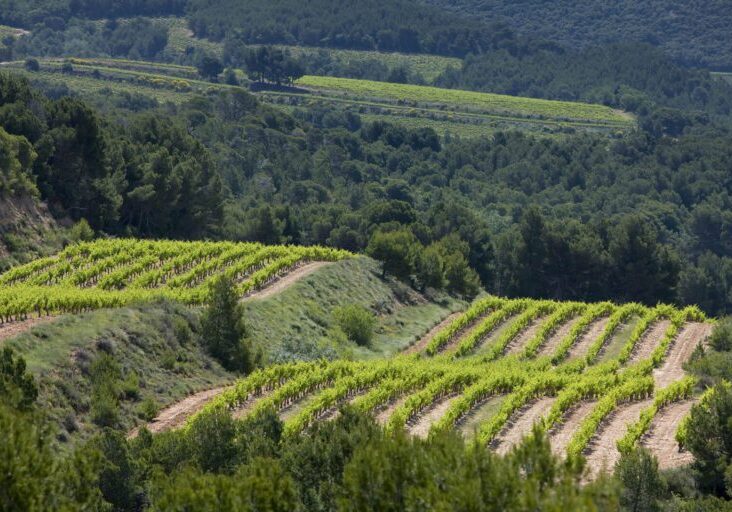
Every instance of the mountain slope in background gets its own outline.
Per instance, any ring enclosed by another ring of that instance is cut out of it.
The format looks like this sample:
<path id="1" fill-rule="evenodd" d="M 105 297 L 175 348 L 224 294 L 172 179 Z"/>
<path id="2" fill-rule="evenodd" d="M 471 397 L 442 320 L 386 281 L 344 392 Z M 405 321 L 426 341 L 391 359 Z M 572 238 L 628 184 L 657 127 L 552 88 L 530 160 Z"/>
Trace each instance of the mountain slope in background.
<path id="1" fill-rule="evenodd" d="M 732 3 L 722 0 L 703 1 L 663 0 L 621 0 L 610 2 L 595 0 L 581 2 L 567 0 L 424 0 L 427 4 L 452 10 L 461 14 L 493 22 L 505 22 L 520 33 L 547 39 L 564 46 L 583 47 L 611 42 L 628 41 L 641 41 L 658 45 L 675 58 L 688 65 L 709 67 L 719 69 L 732 69 L 732 41 L 728 36 L 729 28 L 732 24 Z"/>

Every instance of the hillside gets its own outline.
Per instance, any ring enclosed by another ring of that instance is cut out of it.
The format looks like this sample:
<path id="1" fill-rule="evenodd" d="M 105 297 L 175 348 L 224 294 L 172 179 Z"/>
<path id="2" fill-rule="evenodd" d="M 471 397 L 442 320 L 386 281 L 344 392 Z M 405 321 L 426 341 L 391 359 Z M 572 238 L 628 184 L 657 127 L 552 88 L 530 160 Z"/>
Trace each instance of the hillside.
<path id="1" fill-rule="evenodd" d="M 286 436 L 295 436 L 318 420 L 330 418 L 343 404 L 373 414 L 388 429 L 406 428 L 410 434 L 421 437 L 457 427 L 466 435 L 500 453 L 506 453 L 530 432 L 533 422 L 542 422 L 557 454 L 587 454 L 591 479 L 604 467 L 611 470 L 621 451 L 629 451 L 636 443 L 649 446 L 665 469 L 680 463 L 671 442 L 667 451 L 658 451 L 657 438 L 645 435 L 656 426 L 655 416 L 693 400 L 695 379 L 684 375 L 682 365 L 699 344 L 703 344 L 712 327 L 696 309 L 677 310 L 666 306 L 648 308 L 633 304 L 618 306 L 607 303 L 591 304 L 487 298 L 479 300 L 436 333 L 424 347 L 421 356 L 405 356 L 365 363 L 336 362 L 326 365 L 299 365 L 269 368 L 237 383 L 235 388 L 213 401 L 201 414 L 210 414 L 220 408 L 254 416 L 273 407 L 282 419 Z M 684 415 L 674 415 L 675 424 L 663 427 L 674 434 Z"/>
<path id="2" fill-rule="evenodd" d="M 158 411 L 203 390 L 223 389 L 237 378 L 203 350 L 200 340 L 200 308 L 187 308 L 174 302 L 156 300 L 144 304 L 0 324 L 0 345 L 10 347 L 26 359 L 30 371 L 38 378 L 41 388 L 40 401 L 46 405 L 53 421 L 59 425 L 64 439 L 75 443 L 94 434 L 97 427 L 87 404 L 94 385 L 87 369 L 92 362 L 109 354 L 119 366 L 123 381 L 134 388 L 120 404 L 118 426 L 126 431 L 156 415 Z M 428 331 L 432 325 L 462 306 L 461 302 L 445 297 L 438 302 L 430 302 L 414 292 L 407 292 L 399 284 L 380 280 L 376 263 L 366 258 L 358 258 L 316 268 L 308 274 L 291 272 L 283 279 L 245 300 L 246 321 L 257 350 L 261 350 L 266 361 L 275 362 L 327 359 L 342 357 L 375 358 L 401 350 Z M 368 348 L 358 347 L 340 334 L 333 318 L 333 310 L 341 304 L 360 304 L 376 314 L 375 339 Z"/>
<path id="3" fill-rule="evenodd" d="M 586 2 L 534 0 L 515 2 L 503 0 L 423 0 L 425 4 L 447 9 L 468 18 L 496 22 L 502 22 L 523 35 L 545 39 L 566 47 L 578 48 L 622 41 L 635 41 L 655 44 L 686 65 L 708 67 L 719 69 L 732 69 L 732 47 L 727 40 L 726 31 L 732 22 L 732 13 L 724 2 L 692 2 L 660 0 L 643 1 L 635 0 L 624 0 L 613 2 L 590 1 Z"/>

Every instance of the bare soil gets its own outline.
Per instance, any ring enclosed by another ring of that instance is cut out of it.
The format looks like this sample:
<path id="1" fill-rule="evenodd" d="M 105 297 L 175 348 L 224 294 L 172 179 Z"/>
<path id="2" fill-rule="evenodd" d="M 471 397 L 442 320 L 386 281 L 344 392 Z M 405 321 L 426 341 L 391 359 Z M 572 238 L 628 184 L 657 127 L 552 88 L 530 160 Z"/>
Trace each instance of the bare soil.
<path id="1" fill-rule="evenodd" d="M 501 406 L 507 395 L 502 394 L 500 395 L 493 395 L 488 397 L 484 400 L 473 406 L 473 408 L 457 422 L 455 428 L 466 438 L 474 436 L 481 424 L 489 419 L 499 411 Z"/>
<path id="2" fill-rule="evenodd" d="M 655 349 L 662 341 L 671 324 L 670 320 L 661 320 L 654 323 L 646 331 L 637 342 L 627 364 L 634 364 L 649 358 Z"/>
<path id="3" fill-rule="evenodd" d="M 533 320 L 527 327 L 508 343 L 504 352 L 505 355 L 512 355 L 519 354 L 524 349 L 528 342 L 532 340 L 536 335 L 541 326 L 546 319 L 546 315 Z"/>
<path id="4" fill-rule="evenodd" d="M 588 471 L 587 479 L 592 480 L 602 472 L 612 472 L 620 456 L 616 444 L 625 434 L 629 425 L 638 420 L 642 411 L 653 403 L 652 399 L 621 404 L 602 422 L 595 435 L 590 442 L 585 454 Z"/>
<path id="5" fill-rule="evenodd" d="M 558 327 L 539 348 L 537 351 L 537 357 L 547 356 L 551 356 L 554 354 L 562 340 L 569 334 L 571 330 L 581 318 L 580 316 L 575 316 Z"/>
<path id="6" fill-rule="evenodd" d="M 462 312 L 457 312 L 450 315 L 432 328 L 418 341 L 412 345 L 406 348 L 402 352 L 403 354 L 408 355 L 419 353 L 423 351 L 432 340 L 436 336 L 462 314 Z"/>
<path id="7" fill-rule="evenodd" d="M 650 450 L 658 459 L 660 469 L 672 469 L 693 463 L 694 457 L 689 451 L 681 451 L 675 438 L 675 434 L 682 419 L 689 414 L 692 406 L 695 402 L 694 400 L 687 400 L 669 404 L 658 412 L 648 431 L 641 440 L 641 445 Z"/>
<path id="8" fill-rule="evenodd" d="M 282 291 L 298 281 L 313 273 L 322 267 L 332 264 L 329 262 L 311 262 L 300 266 L 269 284 L 265 287 L 246 296 L 241 300 L 266 299 Z"/>
<path id="9" fill-rule="evenodd" d="M 32 318 L 22 321 L 6 323 L 0 325 L 0 342 L 13 338 L 28 331 L 37 326 L 51 322 L 58 317 L 52 316 L 39 317 Z"/>
<path id="10" fill-rule="evenodd" d="M 454 336 L 439 352 L 448 353 L 455 350 L 466 337 L 472 332 L 475 327 L 489 315 L 495 311 L 490 309 L 467 325 Z"/>
<path id="11" fill-rule="evenodd" d="M 420 415 L 412 424 L 408 426 L 408 432 L 412 435 L 422 438 L 426 438 L 429 433 L 431 426 L 442 418 L 449 408 L 454 400 L 458 396 L 453 394 L 439 399 L 434 402 L 424 411 Z"/>
<path id="12" fill-rule="evenodd" d="M 386 425 L 389 419 L 394 412 L 405 403 L 409 395 L 406 394 L 391 402 L 379 411 L 377 413 L 375 419 L 378 424 L 382 425 Z"/>
<path id="13" fill-rule="evenodd" d="M 154 433 L 158 433 L 176 429 L 182 427 L 188 418 L 202 409 L 211 400 L 223 392 L 230 388 L 230 386 L 225 386 L 198 392 L 160 411 L 154 420 L 147 424 L 147 429 Z M 140 428 L 135 428 L 127 435 L 128 439 L 135 438 L 138 434 Z"/>
<path id="14" fill-rule="evenodd" d="M 592 412 L 598 401 L 584 401 L 574 406 L 567 411 L 559 424 L 550 430 L 549 436 L 552 452 L 558 457 L 565 457 L 567 448 L 572 438 L 582 422 Z"/>
<path id="15" fill-rule="evenodd" d="M 570 349 L 567 356 L 568 359 L 574 359 L 585 356 L 593 342 L 603 333 L 609 321 L 609 317 L 603 317 L 590 324 L 585 332 L 579 338 L 579 339 Z"/>
<path id="16" fill-rule="evenodd" d="M 540 421 L 550 410 L 556 398 L 554 397 L 545 397 L 534 401 L 514 413 L 491 445 L 499 454 L 505 455 L 526 436 L 531 433 L 534 424 Z"/>
<path id="17" fill-rule="evenodd" d="M 711 324 L 693 322 L 695 323 L 687 323 L 681 330 L 671 346 L 664 362 L 662 366 L 653 372 L 656 388 L 660 389 L 684 377 L 685 373 L 683 369 L 683 364 L 688 361 L 696 347 L 700 344 L 704 344 L 711 333 L 713 328 Z"/>
<path id="18" fill-rule="evenodd" d="M 504 333 L 516 319 L 519 315 L 512 315 L 499 322 L 497 326 L 479 341 L 473 349 L 474 352 L 480 352 L 489 348 L 495 341 L 501 337 Z"/>
<path id="19" fill-rule="evenodd" d="M 248 415 L 253 409 L 256 404 L 261 400 L 266 398 L 272 394 L 275 390 L 266 390 L 261 393 L 249 396 L 246 401 L 241 404 L 232 411 L 232 417 L 235 419 L 241 419 Z"/>

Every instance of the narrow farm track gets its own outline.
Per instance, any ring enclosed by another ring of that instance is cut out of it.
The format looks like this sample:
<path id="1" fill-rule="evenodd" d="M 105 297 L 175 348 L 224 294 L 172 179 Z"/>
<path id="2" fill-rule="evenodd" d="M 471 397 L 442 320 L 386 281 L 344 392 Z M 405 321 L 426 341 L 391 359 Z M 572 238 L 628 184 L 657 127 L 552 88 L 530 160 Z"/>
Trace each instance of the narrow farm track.
<path id="1" fill-rule="evenodd" d="M 408 432 L 412 435 L 422 438 L 426 438 L 429 433 L 430 429 L 433 424 L 441 419 L 450 407 L 457 395 L 449 395 L 436 401 L 425 410 L 419 416 L 412 424 L 408 426 Z"/>
<path id="2" fill-rule="evenodd" d="M 0 324 L 0 342 L 16 337 L 32 329 L 37 326 L 52 322 L 57 316 L 44 316 L 46 317 L 32 318 L 22 321 L 12 322 Z"/>
<path id="3" fill-rule="evenodd" d="M 295 283 L 313 273 L 321 268 L 331 264 L 328 262 L 310 262 L 298 267 L 277 279 L 265 287 L 248 295 L 242 300 L 265 299 L 279 293 Z"/>
<path id="4" fill-rule="evenodd" d="M 184 425 L 188 418 L 202 409 L 207 403 L 220 394 L 230 388 L 230 386 L 224 386 L 199 392 L 192 395 L 160 411 L 156 418 L 149 422 L 146 426 L 149 431 L 153 433 L 157 433 L 177 429 Z M 128 433 L 128 440 L 137 437 L 140 428 L 136 428 Z"/>
<path id="5" fill-rule="evenodd" d="M 544 397 L 532 402 L 527 406 L 515 412 L 509 420 L 509 421 L 490 446 L 499 454 L 505 455 L 527 435 L 531 432 L 533 425 L 541 420 L 550 410 L 556 398 L 554 397 Z"/>
<path id="6" fill-rule="evenodd" d="M 273 390 L 266 390 L 261 393 L 254 395 L 249 396 L 246 400 L 233 410 L 231 414 L 234 419 L 241 419 L 247 416 L 254 408 L 259 401 L 268 397 L 275 391 Z"/>
<path id="7" fill-rule="evenodd" d="M 677 336 L 672 345 L 662 366 L 653 372 L 656 388 L 660 389 L 684 377 L 683 364 L 688 361 L 697 346 L 705 343 L 712 331 L 714 325 L 707 323 L 693 322 L 685 324 Z"/>
<path id="8" fill-rule="evenodd" d="M 501 404 L 507 395 L 502 394 L 490 396 L 475 405 L 456 423 L 455 428 L 466 438 L 474 435 L 480 427 L 480 424 L 492 417 L 498 410 Z"/>
<path id="9" fill-rule="evenodd" d="M 548 435 L 553 453 L 558 457 L 564 458 L 566 455 L 566 450 L 573 436 L 582 422 L 592 411 L 596 405 L 598 401 L 585 401 L 571 408 L 564 416 L 561 423 L 550 430 Z"/>
<path id="10" fill-rule="evenodd" d="M 436 335 L 448 326 L 457 318 L 461 316 L 462 312 L 457 312 L 450 315 L 436 325 L 425 334 L 422 338 L 412 345 L 406 348 L 402 352 L 403 354 L 408 355 L 419 353 L 423 351 Z"/>
<path id="11" fill-rule="evenodd" d="M 494 311 L 492 309 L 485 312 L 458 332 L 445 346 L 440 349 L 440 353 L 449 353 L 454 351 L 471 332 L 481 322 Z M 487 335 L 490 336 L 491 332 Z"/>
<path id="12" fill-rule="evenodd" d="M 620 456 L 616 444 L 625 434 L 629 425 L 638 420 L 642 411 L 653 403 L 652 399 L 620 404 L 602 423 L 589 444 L 586 455 L 586 464 L 589 469 L 588 479 L 595 479 L 603 469 L 611 473 Z"/>
<path id="13" fill-rule="evenodd" d="M 557 328 L 539 348 L 536 354 L 537 357 L 548 356 L 552 356 L 559 346 L 562 340 L 569 334 L 571 330 L 582 317 L 578 315 L 565 322 Z"/>
<path id="14" fill-rule="evenodd" d="M 634 364 L 649 358 L 655 349 L 663 340 L 667 331 L 671 325 L 671 321 L 666 319 L 653 323 L 641 337 L 636 344 L 630 358 L 627 362 L 628 366 Z"/>
<path id="15" fill-rule="evenodd" d="M 519 353 L 524 349 L 528 342 L 534 338 L 542 325 L 547 318 L 547 316 L 541 316 L 541 317 L 534 319 L 528 326 L 509 342 L 504 351 L 504 355 L 514 355 Z"/>
<path id="16" fill-rule="evenodd" d="M 509 316 L 500 322 L 497 326 L 478 342 L 472 352 L 475 353 L 480 352 L 489 348 L 496 340 L 500 338 L 505 331 L 518 318 L 518 314 Z"/>
<path id="17" fill-rule="evenodd" d="M 691 464 L 695 458 L 689 451 L 680 451 L 675 435 L 678 428 L 683 418 L 688 415 L 695 401 L 690 399 L 668 405 L 659 411 L 652 422 L 648 431 L 641 440 L 641 444 L 658 458 L 659 469 L 669 469 Z"/>
<path id="18" fill-rule="evenodd" d="M 404 395 L 395 400 L 394 400 L 389 403 L 383 408 L 376 412 L 375 418 L 376 422 L 380 425 L 386 425 L 392 414 L 400 407 L 405 403 L 409 395 Z"/>
<path id="19" fill-rule="evenodd" d="M 609 317 L 603 317 L 592 322 L 586 331 L 582 334 L 577 342 L 571 348 L 568 353 L 567 359 L 573 359 L 585 356 L 593 342 L 603 333 L 609 321 Z"/>

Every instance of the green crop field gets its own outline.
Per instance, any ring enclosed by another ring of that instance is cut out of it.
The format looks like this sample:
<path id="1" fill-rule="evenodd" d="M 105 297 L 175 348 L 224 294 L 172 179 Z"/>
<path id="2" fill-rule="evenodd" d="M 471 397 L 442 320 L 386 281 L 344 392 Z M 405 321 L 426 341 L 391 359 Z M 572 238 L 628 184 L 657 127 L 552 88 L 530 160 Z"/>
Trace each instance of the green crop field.
<path id="1" fill-rule="evenodd" d="M 732 84 L 732 73 L 716 72 L 712 72 L 711 74 L 716 77 L 726 81 L 727 82 L 731 84 Z"/>
<path id="2" fill-rule="evenodd" d="M 320 247 L 266 246 L 257 243 L 149 241 L 129 239 L 112 239 L 73 245 L 57 255 L 37 260 L 25 265 L 14 268 L 0 276 L 0 321 L 5 322 L 21 319 L 33 314 L 76 312 L 104 307 L 112 307 L 164 297 L 190 304 L 199 304 L 207 300 L 210 281 L 222 274 L 237 281 L 239 293 L 243 295 L 259 288 L 296 266 L 309 261 L 334 261 L 350 257 L 348 252 Z"/>
<path id="3" fill-rule="evenodd" d="M 679 310 L 669 306 L 646 307 L 637 304 L 613 305 L 488 297 L 479 300 L 408 355 L 366 362 L 343 361 L 279 365 L 253 373 L 209 404 L 203 413 L 220 408 L 236 411 L 245 402 L 250 415 L 273 407 L 285 421 L 285 435 L 296 435 L 323 418 L 329 418 L 344 404 L 375 415 L 388 428 L 406 427 L 411 434 L 425 436 L 432 432 L 459 427 L 479 409 L 481 414 L 474 433 L 479 443 L 505 452 L 531 429 L 531 418 L 541 423 L 561 452 L 583 454 L 599 437 L 613 434 L 618 450 L 627 450 L 642 442 L 658 411 L 694 397 L 695 379 L 684 375 L 677 356 L 702 342 L 711 325 L 696 307 Z M 611 432 L 613 415 L 631 408 L 639 413 Z M 558 428 L 572 428 L 571 435 L 557 436 Z M 582 417 L 571 416 L 581 404 L 586 406 Z M 617 345 L 612 353 L 603 358 L 608 345 Z M 590 460 L 602 454 L 589 454 Z"/>
<path id="4" fill-rule="evenodd" d="M 286 92 L 264 91 L 257 94 L 260 99 L 288 112 L 298 108 L 310 109 L 316 106 L 348 110 L 362 116 L 366 121 L 383 120 L 412 128 L 431 127 L 440 135 L 448 134 L 469 138 L 489 135 L 498 130 L 518 129 L 544 136 L 552 136 L 583 131 L 619 131 L 633 126 L 632 116 L 599 105 L 541 100 L 483 93 L 357 80 L 309 76 L 299 80 L 298 85 L 306 87 L 310 92 Z M 211 83 L 198 78 L 195 68 L 169 64 L 104 58 L 68 59 L 74 72 L 62 73 L 63 59 L 42 59 L 40 72 L 27 72 L 21 62 L 6 63 L 6 67 L 31 78 L 53 84 L 64 84 L 81 94 L 116 93 L 139 93 L 162 102 L 182 103 L 199 94 L 205 95 L 236 87 L 221 83 Z"/>
<path id="5" fill-rule="evenodd" d="M 297 81 L 298 86 L 327 94 L 337 94 L 366 100 L 387 99 L 406 105 L 427 105 L 435 107 L 452 107 L 456 110 L 473 110 L 478 112 L 527 118 L 545 119 L 563 121 L 576 121 L 613 126 L 629 126 L 633 124 L 633 119 L 630 115 L 602 105 L 526 98 L 487 93 L 437 88 L 433 87 L 328 77 L 305 76 Z"/>

